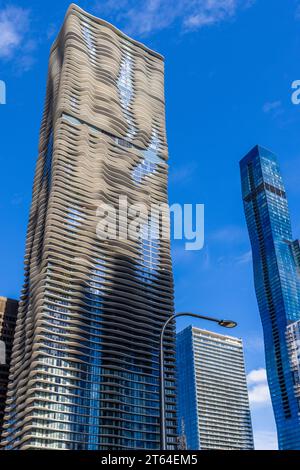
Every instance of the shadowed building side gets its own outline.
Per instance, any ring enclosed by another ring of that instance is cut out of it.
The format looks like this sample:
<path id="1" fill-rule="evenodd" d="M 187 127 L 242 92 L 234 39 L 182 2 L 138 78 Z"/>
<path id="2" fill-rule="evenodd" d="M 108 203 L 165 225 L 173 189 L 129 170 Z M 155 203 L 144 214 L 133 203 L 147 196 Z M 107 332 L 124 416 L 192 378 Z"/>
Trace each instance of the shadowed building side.
<path id="1" fill-rule="evenodd" d="M 9 372 L 14 334 L 17 316 L 18 307 L 18 303 L 16 300 L 0 297 L 0 442 L 2 432 L 5 404 L 7 392 Z"/>

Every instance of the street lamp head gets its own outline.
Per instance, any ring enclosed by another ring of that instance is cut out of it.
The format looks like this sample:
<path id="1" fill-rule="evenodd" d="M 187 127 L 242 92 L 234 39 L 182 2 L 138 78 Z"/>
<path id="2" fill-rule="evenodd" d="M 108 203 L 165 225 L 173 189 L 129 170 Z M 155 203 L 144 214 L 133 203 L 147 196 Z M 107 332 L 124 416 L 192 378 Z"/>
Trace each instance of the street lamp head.
<path id="1" fill-rule="evenodd" d="M 237 324 L 235 321 L 230 320 L 221 320 L 217 323 L 221 326 L 227 328 L 234 328 L 238 325 Z"/>

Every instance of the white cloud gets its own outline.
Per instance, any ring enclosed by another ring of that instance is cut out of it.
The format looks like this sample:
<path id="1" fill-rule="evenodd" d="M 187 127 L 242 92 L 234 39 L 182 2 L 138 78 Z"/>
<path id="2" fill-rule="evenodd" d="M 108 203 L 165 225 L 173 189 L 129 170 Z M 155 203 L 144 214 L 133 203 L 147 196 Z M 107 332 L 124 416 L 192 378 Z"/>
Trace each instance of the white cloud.
<path id="1" fill-rule="evenodd" d="M 253 370 L 247 375 L 248 388 L 249 392 L 249 397 L 250 405 L 262 407 L 263 406 L 270 406 L 271 402 L 270 394 L 267 379 L 266 371 L 263 367 L 259 369 Z"/>
<path id="2" fill-rule="evenodd" d="M 205 0 L 207 1 L 198 2 L 198 6 L 192 14 L 185 18 L 184 23 L 185 27 L 189 29 L 196 29 L 230 19 L 235 15 L 240 5 L 240 2 L 233 0 Z"/>
<path id="3" fill-rule="evenodd" d="M 255 384 L 268 381 L 267 380 L 266 369 L 262 368 L 254 370 L 252 370 L 247 376 L 247 381 L 249 385 L 254 384 Z"/>
<path id="4" fill-rule="evenodd" d="M 276 432 L 272 431 L 268 431 L 260 430 L 262 431 L 257 431 L 254 433 L 255 449 L 256 450 L 277 450 L 278 448 L 277 440 L 277 436 Z"/>
<path id="5" fill-rule="evenodd" d="M 249 391 L 249 396 L 250 404 L 253 405 L 261 405 L 266 406 L 264 405 L 270 404 L 270 395 L 269 388 L 267 384 L 260 384 L 252 387 Z"/>
<path id="6" fill-rule="evenodd" d="M 276 432 L 269 389 L 267 382 L 266 368 L 259 368 L 248 372 L 247 379 L 253 426 L 255 449 L 258 450 L 275 450 L 278 448 Z"/>
<path id="7" fill-rule="evenodd" d="M 17 6 L 10 5 L 0 9 L 0 60 L 9 61 L 14 61 L 15 67 L 15 71 L 18 73 L 27 71 L 31 68 L 35 61 L 33 53 L 36 48 L 36 42 L 32 35 L 31 28 L 30 13 L 29 9 L 24 8 Z"/>
<path id="8" fill-rule="evenodd" d="M 23 8 L 12 6 L 8 6 L 0 11 L 0 58 L 8 59 L 12 57 L 17 49 L 24 46 L 23 41 L 26 34 L 29 28 L 29 11 Z"/>
<path id="9" fill-rule="evenodd" d="M 185 31 L 197 30 L 203 27 L 219 23 L 234 18 L 239 11 L 252 5 L 254 0 L 179 0 L 175 2 L 171 0 L 107 0 L 105 1 L 96 1 L 95 6 L 96 14 L 113 16 L 129 34 L 136 35 L 147 35 L 155 31 L 171 27 L 177 20 Z"/>

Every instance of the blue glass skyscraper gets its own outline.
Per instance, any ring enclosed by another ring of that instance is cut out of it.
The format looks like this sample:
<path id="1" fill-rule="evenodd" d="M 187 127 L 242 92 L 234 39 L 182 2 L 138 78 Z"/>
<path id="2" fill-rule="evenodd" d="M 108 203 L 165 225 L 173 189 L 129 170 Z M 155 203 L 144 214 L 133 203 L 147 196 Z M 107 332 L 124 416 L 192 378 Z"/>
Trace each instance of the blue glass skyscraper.
<path id="1" fill-rule="evenodd" d="M 264 335 L 266 363 L 268 380 L 277 427 L 279 445 L 279 449 L 300 449 L 300 405 L 299 396 L 297 391 L 299 376 L 298 372 L 299 368 L 295 366 L 295 356 L 292 345 L 291 337 L 295 335 L 299 324 L 300 314 L 300 278 L 299 274 L 300 258 L 299 241 L 293 241 L 290 218 L 286 194 L 276 156 L 268 150 L 256 145 L 240 162 L 244 208 L 252 247 L 255 287 Z"/>

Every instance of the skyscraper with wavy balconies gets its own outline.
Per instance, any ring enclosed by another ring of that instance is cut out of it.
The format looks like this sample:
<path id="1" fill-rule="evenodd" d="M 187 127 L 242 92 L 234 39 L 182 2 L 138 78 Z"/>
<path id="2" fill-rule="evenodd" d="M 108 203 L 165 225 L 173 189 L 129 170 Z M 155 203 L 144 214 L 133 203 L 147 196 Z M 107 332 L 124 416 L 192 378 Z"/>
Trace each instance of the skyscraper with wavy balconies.
<path id="1" fill-rule="evenodd" d="M 13 340 L 19 301 L 0 296 L 0 441 L 1 439 L 5 405 L 7 392 L 9 372 Z"/>
<path id="2" fill-rule="evenodd" d="M 168 153 L 165 128 L 164 61 L 160 55 L 128 37 L 109 23 L 94 17 L 72 4 L 68 9 L 63 26 L 51 50 L 45 108 L 40 134 L 39 154 L 36 169 L 25 256 L 25 281 L 19 309 L 10 372 L 10 381 L 5 418 L 3 444 L 6 449 L 85 449 L 89 450 L 156 449 L 160 448 L 159 353 L 159 336 L 162 325 L 173 312 L 173 282 L 169 240 L 150 237 L 136 240 L 121 238 L 103 240 L 97 234 L 97 208 L 105 203 L 118 209 L 119 196 L 126 196 L 129 204 L 152 204 L 167 203 Z M 176 435 L 175 374 L 175 333 L 173 324 L 168 331 L 165 344 L 167 433 L 168 448 L 175 449 Z M 151 221 L 145 220 L 143 230 L 152 232 Z M 117 216 L 125 216 L 119 207 Z"/>
<path id="3" fill-rule="evenodd" d="M 272 152 L 260 146 L 256 146 L 240 161 L 242 184 L 242 190 L 245 212 L 252 248 L 255 286 L 258 304 L 263 328 L 267 373 L 278 434 L 279 448 L 289 450 L 300 450 L 300 356 L 299 352 L 300 324 L 300 251 L 299 241 L 293 241 L 291 224 L 286 193 L 277 158 Z"/>

